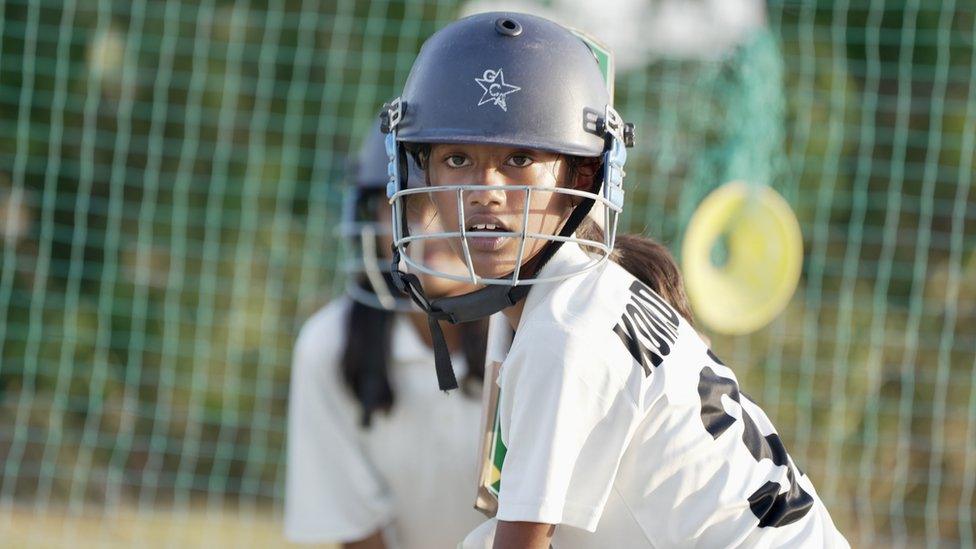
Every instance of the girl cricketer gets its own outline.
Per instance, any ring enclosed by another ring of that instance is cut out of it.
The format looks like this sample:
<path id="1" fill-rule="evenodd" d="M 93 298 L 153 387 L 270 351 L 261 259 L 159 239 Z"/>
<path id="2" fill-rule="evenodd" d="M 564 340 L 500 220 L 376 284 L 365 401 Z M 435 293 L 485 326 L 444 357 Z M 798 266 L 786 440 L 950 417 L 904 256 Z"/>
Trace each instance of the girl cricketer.
<path id="1" fill-rule="evenodd" d="M 425 316 L 399 294 L 389 280 L 390 218 L 384 195 L 387 168 L 382 135 L 374 127 L 351 171 L 352 190 L 341 231 L 355 252 L 345 261 L 349 284 L 345 295 L 324 307 L 305 322 L 295 347 L 290 391 L 285 519 L 286 536 L 293 542 L 337 543 L 356 548 L 410 548 L 451 547 L 481 519 L 470 505 L 469 487 L 475 477 L 480 384 L 483 373 L 486 321 L 444 328 L 445 342 L 454 359 L 465 367 L 465 396 L 446 397 L 428 382 L 434 360 Z M 433 242 L 415 251 L 419 260 L 450 270 L 460 264 L 447 245 Z M 424 276 L 424 282 L 439 296 L 464 288 L 461 283 Z"/>
<path id="2" fill-rule="evenodd" d="M 433 319 L 459 322 L 494 314 L 491 340 L 497 329 L 515 330 L 513 338 L 490 351 L 489 362 L 498 361 L 497 437 L 490 453 L 498 478 L 491 484 L 497 499 L 494 518 L 469 534 L 463 546 L 504 548 L 589 547 L 847 547 L 808 477 L 796 466 L 765 413 L 740 391 L 734 374 L 695 331 L 675 291 L 681 281 L 671 259 L 645 238 L 616 236 L 617 217 L 624 205 L 623 170 L 635 130 L 615 111 L 595 53 L 576 34 L 548 20 L 517 13 L 478 14 L 448 25 L 424 43 L 401 94 L 383 113 L 391 175 L 388 191 L 394 213 L 396 254 L 416 271 L 478 285 L 479 290 L 438 300 L 416 275 L 394 268 L 395 279 Z M 459 276 L 407 256 L 410 245 L 446 241 L 468 269 Z M 409 213 L 419 203 L 432 204 L 442 229 L 428 230 L 409 225 Z M 457 385 L 447 353 L 435 351 L 440 387 L 447 390 Z M 409 174 L 406 168 L 411 156 L 426 170 L 419 178 Z M 437 341 L 437 323 L 429 324 Z"/>

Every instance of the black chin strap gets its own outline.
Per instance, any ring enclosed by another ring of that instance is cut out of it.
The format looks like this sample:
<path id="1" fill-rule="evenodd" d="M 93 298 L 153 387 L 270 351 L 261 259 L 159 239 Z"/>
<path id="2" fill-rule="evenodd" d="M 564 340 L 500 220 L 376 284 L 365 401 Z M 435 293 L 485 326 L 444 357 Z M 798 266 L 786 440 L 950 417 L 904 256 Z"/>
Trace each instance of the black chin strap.
<path id="1" fill-rule="evenodd" d="M 464 295 L 431 300 L 427 299 L 419 279 L 416 275 L 398 270 L 400 255 L 398 248 L 393 245 L 393 280 L 399 290 L 408 294 L 415 303 L 426 312 L 435 356 L 435 368 L 440 390 L 447 391 L 459 388 L 444 335 L 438 321 L 444 320 L 453 324 L 467 322 L 492 315 L 516 304 L 527 296 L 532 286 L 523 284 L 514 286 L 491 285 Z M 568 237 L 574 233 L 593 206 L 595 200 L 587 197 L 573 211 L 558 236 Z M 538 254 L 534 267 L 535 274 L 554 256 L 563 241 L 549 241 Z"/>
<path id="2" fill-rule="evenodd" d="M 451 362 L 450 355 L 444 335 L 438 320 L 435 316 L 428 314 L 427 320 L 435 355 L 435 367 L 439 388 L 443 391 L 452 390 L 458 388 L 458 383 Z M 446 368 L 442 365 L 447 364 Z"/>

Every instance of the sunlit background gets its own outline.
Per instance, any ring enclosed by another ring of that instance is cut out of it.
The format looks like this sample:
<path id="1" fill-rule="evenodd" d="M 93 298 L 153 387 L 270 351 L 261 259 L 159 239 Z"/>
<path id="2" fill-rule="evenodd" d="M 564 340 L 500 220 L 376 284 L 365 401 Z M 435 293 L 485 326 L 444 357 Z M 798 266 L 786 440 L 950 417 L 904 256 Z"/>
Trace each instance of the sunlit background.
<path id="1" fill-rule="evenodd" d="M 638 143 L 629 160 L 625 228 L 659 238 L 678 252 L 686 224 L 704 195 L 722 183 L 737 179 L 772 187 L 786 197 L 801 223 L 805 254 L 800 286 L 784 313 L 767 327 L 749 336 L 713 336 L 713 346 L 772 418 L 798 465 L 812 478 L 839 527 L 858 546 L 973 546 L 976 516 L 976 7 L 971 0 L 602 0 L 568 0 L 458 3 L 430 0 L 147 1 L 143 0 L 39 1 L 5 0 L 0 9 L 0 545 L 150 544 L 269 545 L 279 544 L 290 348 L 303 319 L 342 290 L 336 238 L 346 155 L 357 148 L 382 103 L 396 95 L 424 38 L 459 15 L 502 5 L 542 13 L 602 38 L 617 52 L 617 110 L 638 125 Z"/>

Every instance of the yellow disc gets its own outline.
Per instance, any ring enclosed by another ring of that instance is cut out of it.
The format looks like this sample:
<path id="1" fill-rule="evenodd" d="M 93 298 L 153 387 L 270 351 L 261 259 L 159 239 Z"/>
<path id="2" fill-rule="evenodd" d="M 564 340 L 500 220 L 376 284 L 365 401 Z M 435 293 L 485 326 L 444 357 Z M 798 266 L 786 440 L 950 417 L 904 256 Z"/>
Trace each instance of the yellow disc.
<path id="1" fill-rule="evenodd" d="M 693 214 L 684 238 L 682 250 L 682 266 L 689 299 L 697 317 L 703 324 L 717 332 L 732 335 L 751 333 L 765 326 L 784 309 L 796 289 L 800 276 L 803 253 L 800 226 L 789 204 L 775 191 L 769 187 L 734 181 L 720 187 L 708 195 Z"/>

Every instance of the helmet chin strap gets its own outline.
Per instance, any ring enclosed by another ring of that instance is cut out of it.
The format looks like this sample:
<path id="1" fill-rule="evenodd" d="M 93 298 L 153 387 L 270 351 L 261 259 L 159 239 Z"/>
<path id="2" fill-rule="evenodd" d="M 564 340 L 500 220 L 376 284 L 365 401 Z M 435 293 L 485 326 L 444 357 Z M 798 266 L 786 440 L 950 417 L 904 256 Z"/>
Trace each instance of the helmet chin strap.
<path id="1" fill-rule="evenodd" d="M 463 295 L 429 300 L 426 296 L 417 275 L 399 270 L 400 253 L 394 244 L 393 249 L 393 280 L 399 290 L 408 294 L 415 303 L 426 312 L 435 356 L 435 368 L 440 390 L 447 391 L 459 388 L 444 335 L 438 321 L 443 320 L 454 324 L 466 322 L 491 315 L 514 305 L 526 297 L 530 290 L 531 285 L 518 285 L 514 286 L 492 285 Z M 570 237 L 586 217 L 594 203 L 594 199 L 587 198 L 576 206 L 559 233 L 563 237 Z M 550 240 L 539 253 L 534 269 L 536 273 L 553 257 L 563 242 Z"/>

